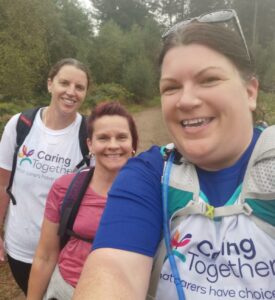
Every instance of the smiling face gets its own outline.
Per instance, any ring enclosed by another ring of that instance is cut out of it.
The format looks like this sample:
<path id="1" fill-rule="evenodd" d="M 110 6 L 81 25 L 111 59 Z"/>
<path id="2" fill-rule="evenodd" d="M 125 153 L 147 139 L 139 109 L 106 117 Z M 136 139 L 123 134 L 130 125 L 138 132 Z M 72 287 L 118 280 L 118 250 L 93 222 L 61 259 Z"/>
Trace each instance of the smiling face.
<path id="1" fill-rule="evenodd" d="M 64 65 L 52 79 L 48 79 L 48 89 L 51 94 L 51 104 L 58 112 L 62 114 L 73 115 L 77 112 L 84 100 L 87 92 L 88 82 L 87 76 L 85 72 L 72 65 Z"/>
<path id="2" fill-rule="evenodd" d="M 253 135 L 252 112 L 256 107 L 256 102 L 258 83 L 255 77 L 244 83 L 236 67 L 223 55 L 205 46 L 197 44 L 191 44 L 186 46 L 178 46 L 171 49 L 166 53 L 162 65 L 160 84 L 160 89 L 163 115 L 169 131 L 178 150 L 190 161 L 202 168 L 210 170 L 217 170 L 231 165 L 236 162 L 249 144 Z"/>
<path id="3" fill-rule="evenodd" d="M 110 172 L 117 172 L 127 161 L 132 155 L 133 148 L 132 145 L 132 138 L 127 119 L 124 117 L 116 115 L 105 115 L 95 120 L 93 126 L 93 135 L 91 140 L 88 139 L 88 145 L 90 152 L 94 154 L 96 161 L 96 169 L 98 170 Z"/>

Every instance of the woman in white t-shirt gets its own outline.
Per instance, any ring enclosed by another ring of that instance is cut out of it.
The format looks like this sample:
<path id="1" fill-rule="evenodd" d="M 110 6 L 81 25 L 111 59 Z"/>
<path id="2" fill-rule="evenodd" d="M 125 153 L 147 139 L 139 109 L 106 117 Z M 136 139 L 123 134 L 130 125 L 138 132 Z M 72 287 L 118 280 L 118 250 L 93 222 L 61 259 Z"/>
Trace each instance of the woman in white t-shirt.
<path id="1" fill-rule="evenodd" d="M 83 158 L 79 140 L 79 132 L 82 118 L 78 111 L 86 96 L 89 87 L 90 79 L 89 71 L 81 62 L 71 58 L 65 58 L 56 63 L 51 69 L 48 75 L 47 88 L 52 97 L 49 106 L 39 109 L 36 115 L 29 133 L 18 151 L 16 169 L 13 180 L 12 193 L 16 200 L 16 205 L 12 204 L 6 190 L 10 181 L 14 153 L 16 145 L 16 127 L 20 114 L 14 115 L 5 126 L 0 145 L 0 226 L 5 221 L 5 243 L 0 237 L 0 260 L 4 262 L 4 252 L 6 251 L 12 273 L 19 287 L 27 294 L 27 289 L 29 274 L 36 246 L 38 242 L 45 204 L 47 195 L 54 180 L 64 174 L 72 172 L 75 167 Z"/>

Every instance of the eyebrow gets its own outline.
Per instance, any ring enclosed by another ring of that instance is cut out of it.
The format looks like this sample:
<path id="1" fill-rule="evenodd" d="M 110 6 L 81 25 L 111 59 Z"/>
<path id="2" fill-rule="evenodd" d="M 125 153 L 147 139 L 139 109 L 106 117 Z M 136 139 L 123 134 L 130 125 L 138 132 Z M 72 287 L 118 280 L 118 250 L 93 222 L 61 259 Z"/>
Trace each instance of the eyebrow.
<path id="1" fill-rule="evenodd" d="M 214 70 L 215 71 L 220 71 L 224 72 L 224 69 L 222 67 L 214 66 L 210 66 L 208 67 L 207 67 L 199 71 L 195 76 L 196 77 L 200 77 L 198 76 L 202 75 L 207 72 L 210 71 Z"/>
<path id="2" fill-rule="evenodd" d="M 198 77 L 209 71 L 213 70 L 225 72 L 224 71 L 222 67 L 210 66 L 208 67 L 207 67 L 201 70 L 197 73 L 196 73 L 194 77 Z M 160 79 L 160 83 L 167 82 L 177 82 L 177 80 L 171 77 L 165 77 Z"/>

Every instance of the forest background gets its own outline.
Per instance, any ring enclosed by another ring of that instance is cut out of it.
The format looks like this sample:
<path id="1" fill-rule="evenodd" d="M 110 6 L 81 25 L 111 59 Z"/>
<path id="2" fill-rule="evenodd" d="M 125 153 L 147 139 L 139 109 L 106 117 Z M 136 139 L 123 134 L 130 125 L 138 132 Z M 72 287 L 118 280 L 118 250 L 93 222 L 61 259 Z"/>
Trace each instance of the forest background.
<path id="1" fill-rule="evenodd" d="M 74 57 L 87 64 L 92 72 L 93 84 L 83 108 L 84 110 L 103 100 L 110 99 L 116 99 L 130 106 L 136 105 L 145 106 L 149 103 L 158 101 L 158 70 L 157 59 L 161 44 L 161 34 L 174 23 L 186 18 L 199 15 L 204 12 L 226 8 L 234 8 L 238 14 L 249 46 L 255 56 L 256 68 L 261 84 L 260 103 L 265 112 L 261 117 L 274 124 L 275 118 L 272 114 L 275 110 L 274 98 L 275 86 L 275 0 L 90 0 L 93 9 L 86 9 L 78 0 L 0 0 L 0 135 L 6 122 L 11 115 L 31 106 L 48 105 L 49 99 L 46 88 L 47 75 L 50 68 L 55 62 L 64 57 Z"/>
<path id="2" fill-rule="evenodd" d="M 254 54 L 257 74 L 261 83 L 259 102 L 262 112 L 259 117 L 275 125 L 275 0 L 90 0 L 93 9 L 83 7 L 82 2 L 74 0 L 0 0 L 0 137 L 6 122 L 10 116 L 29 107 L 48 105 L 50 98 L 46 90 L 47 75 L 51 66 L 61 58 L 74 57 L 88 65 L 92 72 L 93 84 L 82 109 L 85 111 L 99 102 L 108 99 L 115 99 L 132 108 L 143 108 L 152 103 L 156 104 L 159 100 L 158 85 L 158 69 L 157 60 L 161 45 L 161 34 L 175 23 L 189 17 L 197 16 L 206 12 L 226 8 L 234 8 L 237 12 L 249 47 Z M 141 125 L 141 136 L 147 133 L 144 146 L 164 138 L 160 119 L 155 119 L 161 112 L 149 110 L 139 121 Z M 13 281 L 7 265 L 3 264 L 0 271 L 0 299 L 24 299 Z"/>

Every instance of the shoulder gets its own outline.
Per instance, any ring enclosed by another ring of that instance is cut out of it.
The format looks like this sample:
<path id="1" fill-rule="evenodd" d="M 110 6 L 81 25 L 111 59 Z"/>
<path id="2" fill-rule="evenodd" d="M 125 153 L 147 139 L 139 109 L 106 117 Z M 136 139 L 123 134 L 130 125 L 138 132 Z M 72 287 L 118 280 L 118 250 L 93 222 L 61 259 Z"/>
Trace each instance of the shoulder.
<path id="1" fill-rule="evenodd" d="M 109 193 L 110 194 L 114 192 L 118 194 L 125 193 L 135 194 L 141 196 L 142 194 L 146 195 L 145 197 L 146 199 L 149 193 L 151 198 L 159 198 L 152 196 L 159 192 L 163 167 L 163 159 L 160 153 L 160 148 L 156 146 L 152 146 L 149 150 L 144 152 L 140 154 L 136 157 L 129 159 L 125 166 L 121 169 L 115 180 Z"/>
<path id="2" fill-rule="evenodd" d="M 16 113 L 18 114 L 13 115 L 6 124 L 5 126 L 5 130 L 14 130 L 16 129 L 16 125 L 18 121 L 19 117 L 21 113 Z"/>
<path id="3" fill-rule="evenodd" d="M 74 173 L 70 174 L 67 174 L 62 176 L 55 180 L 53 184 L 47 197 L 46 205 L 45 210 L 45 215 L 47 219 L 55 223 L 59 222 L 59 213 L 61 206 L 62 202 L 70 184 L 72 181 L 75 175 Z"/>
<path id="4" fill-rule="evenodd" d="M 76 174 L 77 173 L 69 173 L 71 174 L 67 174 L 63 175 L 55 180 L 53 184 L 53 188 L 60 190 L 64 190 L 66 191 Z"/>
<path id="5" fill-rule="evenodd" d="M 128 164 L 128 167 L 134 166 L 133 167 L 146 170 L 150 170 L 151 172 L 155 172 L 158 174 L 162 174 L 163 165 L 164 163 L 163 158 L 160 151 L 160 147 L 156 146 L 152 146 L 150 149 L 144 152 L 140 153 L 137 157 L 133 158 L 130 159 L 126 165 L 126 168 Z"/>

